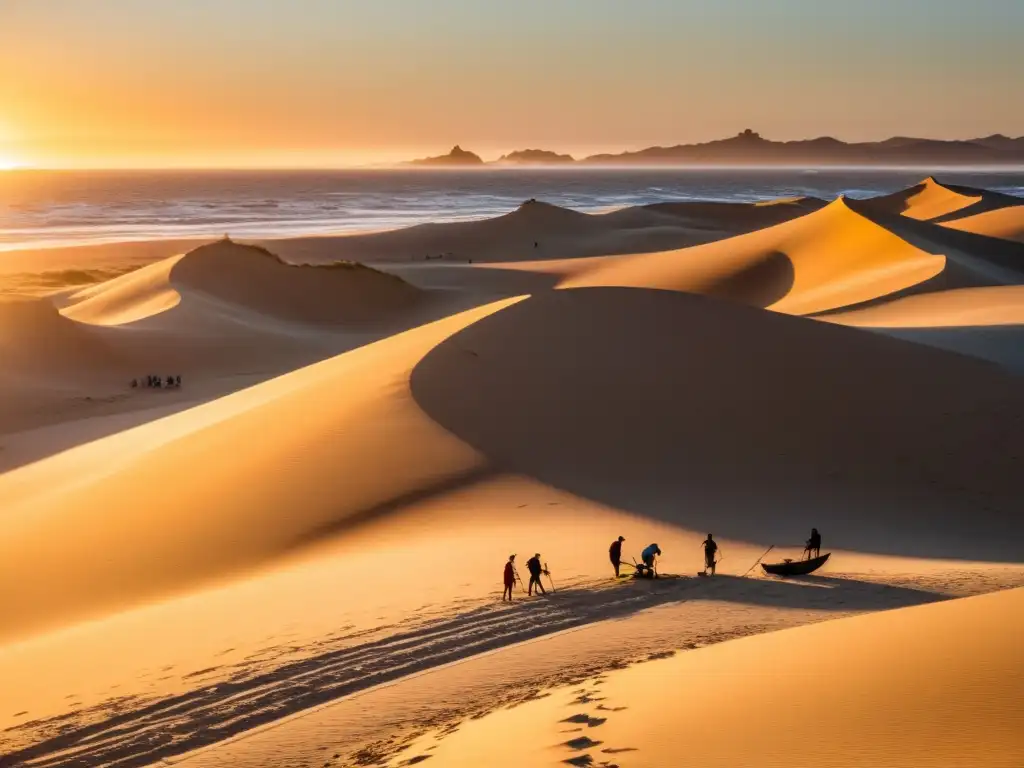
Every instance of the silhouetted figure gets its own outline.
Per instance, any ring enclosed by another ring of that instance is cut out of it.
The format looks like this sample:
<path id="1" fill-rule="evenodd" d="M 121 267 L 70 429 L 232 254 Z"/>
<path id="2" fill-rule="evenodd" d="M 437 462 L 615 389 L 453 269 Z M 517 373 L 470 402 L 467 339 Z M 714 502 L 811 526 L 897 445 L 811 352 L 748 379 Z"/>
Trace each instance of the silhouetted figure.
<path id="1" fill-rule="evenodd" d="M 715 574 L 716 562 L 716 555 L 719 549 L 717 544 L 713 539 L 712 534 L 709 533 L 706 540 L 702 544 L 704 550 L 705 564 L 704 573 L 706 574 L 709 568 L 711 572 L 711 576 Z"/>
<path id="2" fill-rule="evenodd" d="M 820 556 L 821 540 L 821 536 L 816 528 L 812 528 L 810 538 L 806 541 L 805 552 L 808 559 Z"/>
<path id="3" fill-rule="evenodd" d="M 536 553 L 535 556 L 527 561 L 527 567 L 530 574 L 530 578 L 528 591 L 528 595 L 533 595 L 533 589 L 535 585 L 541 594 L 546 594 L 540 580 L 543 569 L 540 559 L 540 553 Z"/>
<path id="4" fill-rule="evenodd" d="M 515 582 L 515 576 L 514 563 L 515 555 L 511 554 L 504 568 L 503 580 L 504 584 L 503 601 L 507 598 L 510 602 L 512 599 L 512 593 Z"/>
<path id="5" fill-rule="evenodd" d="M 539 247 L 539 242 L 537 241 L 535 241 L 534 246 L 535 249 L 538 249 Z"/>
<path id="6" fill-rule="evenodd" d="M 180 388 L 181 384 L 181 377 L 182 376 L 178 375 L 175 378 L 175 386 Z"/>
<path id="7" fill-rule="evenodd" d="M 162 381 L 161 377 L 157 376 L 153 376 L 154 384 L 155 388 L 162 388 Z"/>
<path id="8" fill-rule="evenodd" d="M 166 381 L 166 386 L 169 388 L 173 387 L 174 383 L 174 377 L 172 376 L 167 376 Z"/>
<path id="9" fill-rule="evenodd" d="M 619 536 L 617 540 L 612 543 L 609 549 L 609 555 L 611 563 L 614 568 L 616 578 L 618 579 L 621 562 L 621 550 L 624 537 Z"/>
<path id="10" fill-rule="evenodd" d="M 131 382 L 131 387 L 133 388 L 137 388 L 138 386 L 138 380 L 133 378 Z"/>
<path id="11" fill-rule="evenodd" d="M 659 547 L 656 543 L 652 543 L 641 552 L 641 559 L 643 564 L 649 575 L 653 575 L 655 571 L 655 558 L 662 555 L 662 553 Z"/>

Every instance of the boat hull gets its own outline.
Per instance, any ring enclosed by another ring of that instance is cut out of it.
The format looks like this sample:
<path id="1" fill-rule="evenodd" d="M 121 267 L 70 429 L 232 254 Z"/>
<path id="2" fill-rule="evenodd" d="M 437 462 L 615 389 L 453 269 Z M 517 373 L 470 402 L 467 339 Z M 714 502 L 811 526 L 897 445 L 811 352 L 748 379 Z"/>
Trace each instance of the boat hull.
<path id="1" fill-rule="evenodd" d="M 763 571 L 768 574 L 782 576 L 793 576 L 806 575 L 815 571 L 827 562 L 831 553 L 827 553 L 818 557 L 806 560 L 800 560 L 770 564 L 762 564 Z"/>

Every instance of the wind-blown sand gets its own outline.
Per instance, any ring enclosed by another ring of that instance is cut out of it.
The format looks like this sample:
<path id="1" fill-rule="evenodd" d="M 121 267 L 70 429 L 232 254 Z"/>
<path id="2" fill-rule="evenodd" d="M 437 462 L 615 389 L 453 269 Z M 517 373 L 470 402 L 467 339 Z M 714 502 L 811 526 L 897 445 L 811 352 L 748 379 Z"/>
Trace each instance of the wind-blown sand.
<path id="1" fill-rule="evenodd" d="M 1024 525 L 1018 513 L 1024 474 L 1024 389 L 1020 387 L 1024 246 L 971 221 L 1015 209 L 1007 198 L 927 180 L 911 190 L 871 201 L 779 201 L 772 205 L 665 204 L 591 216 L 533 201 L 501 218 L 350 237 L 283 239 L 269 249 L 222 241 L 169 253 L 151 246 L 145 266 L 93 285 L 0 304 L 0 510 L 0 579 L 18 588 L 0 591 L 0 766 L 184 764 L 202 766 L 480 764 L 668 765 L 683 752 L 700 762 L 790 764 L 814 732 L 824 764 L 912 765 L 929 758 L 1001 766 L 1014 757 L 1020 590 L 936 606 L 910 606 L 1024 585 Z M 821 528 L 833 560 L 812 578 L 786 582 L 760 576 L 757 558 L 797 557 L 811 525 Z M 515 551 L 521 565 L 537 550 L 551 567 L 547 598 L 499 602 L 501 565 Z M 622 533 L 628 560 L 654 540 L 664 551 L 658 581 L 612 580 L 606 547 Z M 695 577 L 708 530 L 720 541 L 724 557 L 714 580 Z M 184 374 L 180 391 L 128 387 L 132 377 Z M 795 708 L 764 707 L 780 693 L 810 687 L 820 689 Z M 118 263 L 113 245 L 102 250 L 104 270 L 142 263 L 137 244 Z M 935 735 L 985 732 L 989 746 L 967 753 L 963 739 Z M 706 754 L 704 734 L 732 733 Z M 673 677 L 718 685 L 653 685 Z"/>

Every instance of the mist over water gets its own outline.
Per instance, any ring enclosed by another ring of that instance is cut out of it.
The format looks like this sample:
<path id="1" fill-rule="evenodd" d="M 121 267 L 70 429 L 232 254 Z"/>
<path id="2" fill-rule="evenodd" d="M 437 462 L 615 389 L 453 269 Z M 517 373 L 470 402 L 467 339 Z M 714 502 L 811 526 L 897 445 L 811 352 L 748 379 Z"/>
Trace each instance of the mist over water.
<path id="1" fill-rule="evenodd" d="M 589 169 L 531 169 L 457 170 L 229 171 L 0 172 L 0 250 L 132 240 L 230 235 L 246 239 L 390 229 L 424 223 L 484 218 L 505 214 L 530 197 L 589 213 L 648 203 L 695 200 L 750 202 L 790 196 L 813 196 L 830 200 L 841 194 L 862 198 L 891 192 L 917 183 L 930 172 L 919 169 Z M 1024 168 L 1010 171 L 956 170 L 935 173 L 942 182 L 979 187 L 1024 196 Z"/>

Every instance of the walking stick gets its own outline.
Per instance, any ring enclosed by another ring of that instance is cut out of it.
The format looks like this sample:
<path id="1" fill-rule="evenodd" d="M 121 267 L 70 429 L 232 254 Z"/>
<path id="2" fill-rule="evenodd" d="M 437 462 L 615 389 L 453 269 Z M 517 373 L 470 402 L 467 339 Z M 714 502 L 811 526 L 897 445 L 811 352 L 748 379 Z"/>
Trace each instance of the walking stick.
<path id="1" fill-rule="evenodd" d="M 743 574 L 744 577 L 750 573 L 763 559 L 774 547 L 774 544 L 768 548 L 748 570 L 748 571 Z"/>
<path id="2" fill-rule="evenodd" d="M 515 578 L 519 585 L 521 592 L 525 593 L 526 591 L 522 584 L 522 580 L 515 565 L 513 565 L 513 570 Z"/>
<path id="3" fill-rule="evenodd" d="M 544 564 L 544 574 L 548 575 L 552 593 L 554 594 L 556 590 L 554 585 L 552 576 L 551 575 L 546 562 Z"/>

